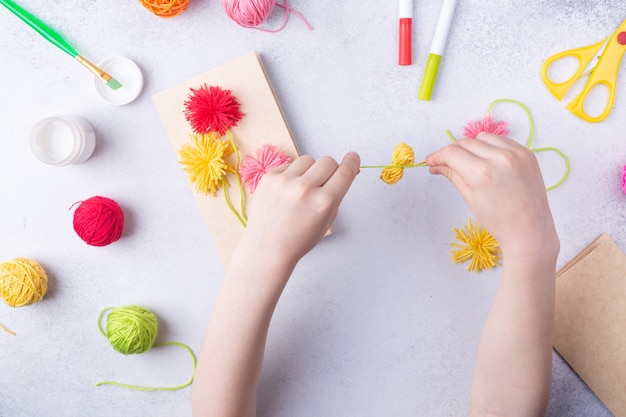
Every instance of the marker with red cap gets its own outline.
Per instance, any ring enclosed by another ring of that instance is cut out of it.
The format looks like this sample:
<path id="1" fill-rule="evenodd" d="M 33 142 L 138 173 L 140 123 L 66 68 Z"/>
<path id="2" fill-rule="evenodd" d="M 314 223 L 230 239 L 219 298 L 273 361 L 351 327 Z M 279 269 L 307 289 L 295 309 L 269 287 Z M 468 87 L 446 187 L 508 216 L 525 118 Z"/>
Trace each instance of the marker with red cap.
<path id="1" fill-rule="evenodd" d="M 399 65 L 412 65 L 412 11 L 413 7 L 412 0 L 400 0 L 399 7 Z"/>

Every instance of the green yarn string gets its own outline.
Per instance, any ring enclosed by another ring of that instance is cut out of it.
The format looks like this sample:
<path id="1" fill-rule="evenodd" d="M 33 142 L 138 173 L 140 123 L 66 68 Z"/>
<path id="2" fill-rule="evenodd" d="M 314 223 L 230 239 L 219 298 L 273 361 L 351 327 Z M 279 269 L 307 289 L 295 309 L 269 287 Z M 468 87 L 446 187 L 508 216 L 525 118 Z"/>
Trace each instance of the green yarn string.
<path id="1" fill-rule="evenodd" d="M 521 108 L 526 115 L 529 123 L 529 137 L 527 142 L 526 147 L 532 150 L 531 147 L 534 140 L 535 132 L 535 124 L 529 109 L 522 103 L 516 100 L 510 99 L 496 99 L 488 106 L 487 113 L 490 114 L 495 106 L 500 103 L 510 103 L 515 104 Z"/>
<path id="2" fill-rule="evenodd" d="M 247 223 L 248 218 L 245 209 L 245 193 L 241 178 L 239 171 L 241 160 L 240 154 L 238 148 L 235 143 L 233 135 L 230 130 L 227 133 L 227 134 L 233 148 L 234 152 L 236 156 L 236 167 L 235 167 L 239 193 L 240 195 L 240 204 L 241 216 L 245 223 L 244 226 L 245 228 Z"/>
<path id="3" fill-rule="evenodd" d="M 424 167 L 428 166 L 426 162 L 419 162 L 421 163 L 417 163 L 408 165 L 404 165 L 396 164 L 392 163 L 387 165 L 374 165 L 360 166 L 360 168 L 371 168 L 378 169 L 383 168 L 381 169 L 388 168 L 403 168 L 401 169 L 407 168 Z"/>
<path id="4" fill-rule="evenodd" d="M 564 174 L 558 182 L 551 186 L 546 188 L 546 191 L 550 191 L 562 185 L 565 181 L 569 175 L 570 171 L 571 165 L 570 159 L 559 149 L 554 147 L 545 147 L 541 148 L 537 148 L 531 149 L 534 153 L 538 153 L 546 151 L 552 151 L 556 153 L 564 160 L 566 167 Z"/>
<path id="5" fill-rule="evenodd" d="M 243 227 L 246 228 L 247 226 L 246 222 L 233 206 L 231 201 L 230 200 L 229 194 L 227 190 L 227 185 L 226 180 L 224 177 L 222 180 L 222 187 L 225 200 L 227 206 L 236 217 Z"/>
<path id="6" fill-rule="evenodd" d="M 158 321 L 155 315 L 148 309 L 140 306 L 132 305 L 127 307 L 117 308 L 110 307 L 102 310 L 98 317 L 98 327 L 102 335 L 109 340 L 114 349 L 125 355 L 146 352 L 155 346 L 175 345 L 184 349 L 191 355 L 193 366 L 193 372 L 191 378 L 183 384 L 172 387 L 148 387 L 109 381 L 96 382 L 96 386 L 107 385 L 112 385 L 125 388 L 144 391 L 173 391 L 188 387 L 193 381 L 196 368 L 196 358 L 194 353 L 187 345 L 177 342 L 154 343 L 158 332 Z M 106 331 L 102 328 L 102 318 L 108 311 Z"/>

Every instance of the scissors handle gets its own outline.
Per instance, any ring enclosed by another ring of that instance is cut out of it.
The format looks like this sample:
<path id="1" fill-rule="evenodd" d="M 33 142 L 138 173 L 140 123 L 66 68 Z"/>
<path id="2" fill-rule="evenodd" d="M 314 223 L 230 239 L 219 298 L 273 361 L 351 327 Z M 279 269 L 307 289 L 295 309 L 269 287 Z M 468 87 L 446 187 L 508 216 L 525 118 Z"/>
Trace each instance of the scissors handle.
<path id="1" fill-rule="evenodd" d="M 542 78 L 548 89 L 558 100 L 561 100 L 565 95 L 578 80 L 598 53 L 605 43 L 606 39 L 595 44 L 584 47 L 569 50 L 558 53 L 550 57 L 543 63 L 541 71 Z M 549 67 L 556 62 L 562 59 L 570 58 L 571 57 L 577 59 L 579 64 L 578 70 L 568 79 L 561 83 L 557 83 L 551 80 L 548 74 Z"/>
<path id="2" fill-rule="evenodd" d="M 565 107 L 577 116 L 589 122 L 598 122 L 604 120 L 612 110 L 615 97 L 618 74 L 621 61 L 626 50 L 626 19 L 609 39 L 608 43 L 597 64 L 580 94 L 571 102 Z M 608 90 L 608 97 L 606 105 L 602 113 L 596 116 L 590 116 L 585 110 L 584 105 L 586 99 L 592 91 L 598 86 L 605 86 Z"/>

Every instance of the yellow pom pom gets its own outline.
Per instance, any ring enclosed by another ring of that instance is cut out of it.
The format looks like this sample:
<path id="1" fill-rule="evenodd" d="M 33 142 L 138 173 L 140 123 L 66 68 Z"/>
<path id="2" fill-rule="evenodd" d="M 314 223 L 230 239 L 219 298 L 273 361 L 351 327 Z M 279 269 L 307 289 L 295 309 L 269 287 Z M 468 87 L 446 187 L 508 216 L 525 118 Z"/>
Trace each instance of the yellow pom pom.
<path id="1" fill-rule="evenodd" d="M 464 226 L 461 230 L 454 228 L 455 238 L 464 244 L 451 243 L 452 246 L 460 249 L 450 251 L 452 252 L 452 260 L 456 263 L 463 263 L 470 260 L 468 271 L 478 272 L 498 266 L 501 259 L 501 250 L 498 242 L 487 230 L 478 224 L 474 226 L 470 218 L 469 225 Z"/>
<path id="2" fill-rule="evenodd" d="M 413 167 L 415 160 L 414 152 L 412 148 L 405 143 L 400 143 L 394 147 L 392 158 L 392 164 L 384 168 L 379 179 L 388 184 L 394 184 L 400 181 L 403 176 L 404 170 L 406 168 Z"/>
<path id="3" fill-rule="evenodd" d="M 217 133 L 212 132 L 205 134 L 190 134 L 191 142 L 184 145 L 179 149 L 180 163 L 184 168 L 188 175 L 190 182 L 195 185 L 197 191 L 205 195 L 210 194 L 215 197 L 217 191 L 222 185 L 229 186 L 226 176 L 229 173 L 236 173 L 235 168 L 228 162 L 224 159 L 235 151 L 230 142 L 221 138 Z"/>
<path id="4" fill-rule="evenodd" d="M 384 168 L 380 176 L 381 180 L 388 184 L 394 184 L 400 181 L 403 176 L 404 171 L 403 168 L 393 167 Z"/>
<path id="5" fill-rule="evenodd" d="M 33 304 L 41 300 L 47 291 L 48 285 L 48 279 L 45 271 L 41 265 L 35 261 L 27 258 L 18 258 L 0 264 L 0 295 L 10 307 L 19 307 Z"/>
<path id="6" fill-rule="evenodd" d="M 405 166 L 414 164 L 415 160 L 414 151 L 410 146 L 405 143 L 400 143 L 394 147 L 392 158 L 393 164 L 398 165 Z"/>

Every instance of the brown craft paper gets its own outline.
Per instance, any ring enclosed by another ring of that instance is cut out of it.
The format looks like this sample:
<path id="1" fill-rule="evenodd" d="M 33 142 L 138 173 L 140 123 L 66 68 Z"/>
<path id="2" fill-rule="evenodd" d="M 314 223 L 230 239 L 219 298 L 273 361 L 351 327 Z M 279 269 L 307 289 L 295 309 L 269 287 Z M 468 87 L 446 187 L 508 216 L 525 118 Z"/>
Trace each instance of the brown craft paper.
<path id="1" fill-rule="evenodd" d="M 240 103 L 240 109 L 245 115 L 232 131 L 242 159 L 249 153 L 253 153 L 266 144 L 270 144 L 285 152 L 293 159 L 297 157 L 299 153 L 265 72 L 260 58 L 257 53 L 251 52 L 237 59 L 190 79 L 153 96 L 155 106 L 175 151 L 188 142 L 192 129 L 184 116 L 184 103 L 187 99 L 191 88 L 197 89 L 204 84 L 230 90 Z M 193 185 L 189 184 L 223 263 L 227 265 L 234 248 L 242 237 L 244 229 L 224 201 L 223 191 L 219 190 L 216 197 L 202 195 L 196 191 Z M 234 176 L 229 176 L 229 195 L 234 206 L 239 212 L 239 190 Z M 246 201 L 250 201 L 251 197 L 246 189 Z"/>
<path id="2" fill-rule="evenodd" d="M 626 256 L 607 234 L 603 234 L 566 265 L 557 273 L 556 288 L 555 333 L 554 347 L 564 359 L 604 403 L 616 417 L 626 417 Z"/>

